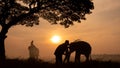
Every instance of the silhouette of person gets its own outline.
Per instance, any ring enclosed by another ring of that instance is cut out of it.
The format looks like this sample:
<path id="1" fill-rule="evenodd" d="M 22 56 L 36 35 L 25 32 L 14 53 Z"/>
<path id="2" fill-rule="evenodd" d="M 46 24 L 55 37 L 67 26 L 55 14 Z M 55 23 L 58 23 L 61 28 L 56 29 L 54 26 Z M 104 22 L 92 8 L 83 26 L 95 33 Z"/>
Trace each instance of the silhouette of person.
<path id="1" fill-rule="evenodd" d="M 33 59 L 37 60 L 39 55 L 39 49 L 33 44 L 33 40 L 32 39 L 31 44 L 28 48 L 29 52 L 29 59 Z"/>
<path id="2" fill-rule="evenodd" d="M 56 64 L 62 64 L 62 55 L 64 55 L 64 54 L 68 48 L 69 42 L 69 40 L 66 40 L 65 42 L 57 47 L 54 53 L 54 54 L 56 58 Z"/>
<path id="3" fill-rule="evenodd" d="M 68 46 L 64 53 L 65 57 L 63 62 L 65 63 L 65 62 L 69 63 L 70 55 L 70 51 L 69 46 Z"/>

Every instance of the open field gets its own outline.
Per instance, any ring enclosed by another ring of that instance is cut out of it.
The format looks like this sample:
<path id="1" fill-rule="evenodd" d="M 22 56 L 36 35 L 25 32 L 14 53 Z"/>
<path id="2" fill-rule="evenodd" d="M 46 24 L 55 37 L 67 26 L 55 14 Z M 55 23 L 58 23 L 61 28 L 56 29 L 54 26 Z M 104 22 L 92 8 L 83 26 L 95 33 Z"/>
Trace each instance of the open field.
<path id="1" fill-rule="evenodd" d="M 107 61 L 103 61 L 93 60 L 89 62 L 82 62 L 78 64 L 72 62 L 67 64 L 56 65 L 55 63 L 54 63 L 45 62 L 41 60 L 36 61 L 30 60 L 25 59 L 27 60 L 12 59 L 7 59 L 4 63 L 0 63 L 0 68 L 120 68 L 120 63 L 118 62 Z"/>

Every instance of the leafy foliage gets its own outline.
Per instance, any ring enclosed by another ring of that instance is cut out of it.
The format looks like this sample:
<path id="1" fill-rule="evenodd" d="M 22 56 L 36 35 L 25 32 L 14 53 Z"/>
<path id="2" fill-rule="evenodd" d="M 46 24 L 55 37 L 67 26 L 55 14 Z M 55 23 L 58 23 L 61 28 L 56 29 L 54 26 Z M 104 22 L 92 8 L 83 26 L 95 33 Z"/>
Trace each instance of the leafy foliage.
<path id="1" fill-rule="evenodd" d="M 92 1 L 90 0 L 0 0 L 0 25 L 2 25 L 9 24 L 7 25 L 12 26 L 18 24 L 29 26 L 33 26 L 34 24 L 37 25 L 39 24 L 39 17 L 41 17 L 47 20 L 52 24 L 56 24 L 58 23 L 66 27 L 66 28 L 70 26 L 71 25 L 73 25 L 74 21 L 81 22 L 81 20 L 86 20 L 85 15 L 88 14 L 92 13 L 91 10 L 94 9 L 94 6 Z"/>

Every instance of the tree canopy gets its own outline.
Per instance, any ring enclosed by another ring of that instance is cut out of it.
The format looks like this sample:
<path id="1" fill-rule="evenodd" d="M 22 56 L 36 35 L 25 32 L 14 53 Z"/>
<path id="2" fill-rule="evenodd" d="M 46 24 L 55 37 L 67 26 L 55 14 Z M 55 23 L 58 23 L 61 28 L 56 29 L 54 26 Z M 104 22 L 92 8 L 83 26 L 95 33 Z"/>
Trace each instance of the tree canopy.
<path id="1" fill-rule="evenodd" d="M 9 26 L 15 25 L 18 24 L 29 26 L 33 26 L 34 24 L 37 25 L 39 24 L 39 17 L 41 17 L 47 20 L 52 24 L 56 24 L 58 23 L 66 27 L 66 28 L 70 26 L 71 25 L 73 25 L 74 21 L 81 22 L 81 20 L 85 20 L 86 18 L 85 19 L 85 14 L 89 14 L 92 13 L 91 10 L 94 9 L 94 6 L 92 1 L 90 0 L 1 0 L 0 9 L 0 19 L 1 21 L 0 25 L 9 24 Z"/>

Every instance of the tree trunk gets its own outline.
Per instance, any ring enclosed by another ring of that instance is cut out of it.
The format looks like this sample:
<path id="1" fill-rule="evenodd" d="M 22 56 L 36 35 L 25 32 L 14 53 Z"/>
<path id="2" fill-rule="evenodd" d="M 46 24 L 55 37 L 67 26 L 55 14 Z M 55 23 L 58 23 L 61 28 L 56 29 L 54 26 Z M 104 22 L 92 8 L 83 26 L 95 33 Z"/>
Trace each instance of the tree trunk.
<path id="1" fill-rule="evenodd" d="M 5 44 L 4 46 L 5 37 L 0 36 L 0 62 L 5 60 L 6 59 L 5 54 Z"/>
<path id="2" fill-rule="evenodd" d="M 0 33 L 0 62 L 5 61 L 6 57 L 5 54 L 5 40 L 7 36 L 6 35 L 8 31 L 8 28 L 3 27 Z"/>

